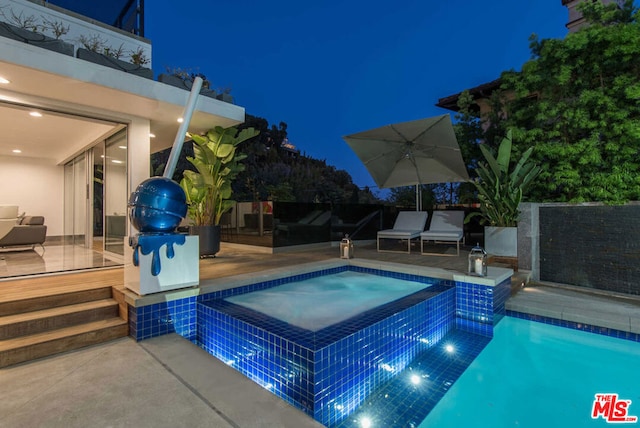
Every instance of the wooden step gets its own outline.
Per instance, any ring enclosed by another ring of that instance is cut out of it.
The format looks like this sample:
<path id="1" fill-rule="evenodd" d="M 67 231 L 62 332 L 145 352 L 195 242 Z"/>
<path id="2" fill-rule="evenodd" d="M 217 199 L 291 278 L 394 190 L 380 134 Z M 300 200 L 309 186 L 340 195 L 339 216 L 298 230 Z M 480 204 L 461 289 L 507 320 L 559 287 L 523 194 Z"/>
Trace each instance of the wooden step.
<path id="1" fill-rule="evenodd" d="M 118 302 L 113 299 L 103 299 L 99 300 L 41 310 L 18 314 L 0 317 L 0 340 L 40 333 L 57 329 L 94 321 L 102 320 L 118 316 Z"/>
<path id="2" fill-rule="evenodd" d="M 73 291 L 63 292 L 59 290 L 44 290 L 38 293 L 25 293 L 12 299 L 3 299 L 0 303 L 0 316 L 5 316 L 35 311 L 85 302 L 112 298 L 112 293 L 111 286 L 105 285 L 98 288 L 82 289 L 77 289 Z"/>
<path id="3" fill-rule="evenodd" d="M 10 339 L 0 340 L 0 368 L 19 363 L 104 342 L 129 335 L 127 322 L 120 318 L 115 317 L 106 320 L 102 320 L 32 335 Z"/>

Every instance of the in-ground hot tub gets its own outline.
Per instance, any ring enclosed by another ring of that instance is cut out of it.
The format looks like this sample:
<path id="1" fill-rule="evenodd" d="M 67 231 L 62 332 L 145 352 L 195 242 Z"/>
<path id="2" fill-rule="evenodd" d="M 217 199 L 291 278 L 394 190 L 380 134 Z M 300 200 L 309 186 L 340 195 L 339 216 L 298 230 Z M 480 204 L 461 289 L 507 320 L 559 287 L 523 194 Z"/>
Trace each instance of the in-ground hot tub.
<path id="1" fill-rule="evenodd" d="M 223 298 L 204 301 L 198 304 L 198 321 L 197 342 L 206 350 L 325 425 L 335 424 L 346 417 L 376 388 L 399 372 L 420 352 L 436 344 L 455 324 L 455 289 L 451 281 L 353 266 L 343 266 L 237 288 Z M 302 303 L 284 303 L 284 296 L 294 294 L 311 303 L 309 308 L 301 307 Z M 261 305 L 267 300 L 275 301 L 271 306 Z M 341 295 L 340 288 L 347 289 L 347 295 Z M 313 285 L 313 280 L 321 280 L 320 284 Z"/>

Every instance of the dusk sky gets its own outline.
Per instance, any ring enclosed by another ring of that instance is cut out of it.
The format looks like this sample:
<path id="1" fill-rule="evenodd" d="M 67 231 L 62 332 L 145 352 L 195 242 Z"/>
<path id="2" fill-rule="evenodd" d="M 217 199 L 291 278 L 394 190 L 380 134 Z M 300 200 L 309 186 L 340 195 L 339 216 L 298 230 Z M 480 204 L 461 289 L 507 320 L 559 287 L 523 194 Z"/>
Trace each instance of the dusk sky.
<path id="1" fill-rule="evenodd" d="M 153 45 L 153 67 L 157 75 L 168 67 L 188 69 L 205 74 L 215 88 L 229 87 L 237 105 L 244 106 L 248 114 L 265 118 L 272 124 L 287 123 L 289 140 L 307 155 L 349 172 L 356 184 L 378 190 L 365 168 L 341 137 L 350 134 L 388 124 L 448 113 L 435 105 L 438 99 L 495 79 L 506 69 L 519 69 L 530 57 L 528 38 L 534 32 L 542 38 L 561 38 L 565 36 L 568 13 L 560 0 L 451 0 L 447 1 L 419 0 L 381 1 L 377 0 L 325 1 L 277 0 L 268 2 L 251 0 L 189 1 L 154 0 L 146 3 L 145 35 Z"/>

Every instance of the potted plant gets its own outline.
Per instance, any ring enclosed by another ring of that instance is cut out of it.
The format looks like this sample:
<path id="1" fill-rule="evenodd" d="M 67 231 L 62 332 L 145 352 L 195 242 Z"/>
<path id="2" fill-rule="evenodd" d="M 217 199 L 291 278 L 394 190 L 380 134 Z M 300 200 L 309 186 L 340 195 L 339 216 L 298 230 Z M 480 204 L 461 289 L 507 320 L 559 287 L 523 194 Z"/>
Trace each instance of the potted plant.
<path id="1" fill-rule="evenodd" d="M 527 149 L 512 170 L 509 169 L 511 164 L 512 134 L 509 130 L 499 145 L 497 157 L 483 145 L 479 146 L 486 162 L 481 162 L 476 170 L 479 180 L 472 182 L 477 190 L 480 203 L 480 211 L 469 214 L 465 220 L 467 223 L 473 216 L 481 216 L 481 224 L 485 224 L 485 248 L 488 253 L 496 256 L 517 257 L 517 223 L 520 215 L 519 208 L 523 195 L 542 169 L 530 159 L 533 147 Z"/>
<path id="2" fill-rule="evenodd" d="M 233 103 L 233 98 L 231 94 L 231 88 L 226 87 L 228 88 L 218 89 L 218 92 L 216 96 L 216 99 L 229 103 Z"/>
<path id="3" fill-rule="evenodd" d="M 199 94 L 213 98 L 217 98 L 217 92 L 211 88 L 210 82 L 204 74 L 191 72 L 187 70 L 179 68 L 167 68 L 167 73 L 162 73 L 158 75 L 158 81 L 166 84 L 190 91 L 192 87 L 195 77 L 201 77 L 203 81 L 202 87 Z"/>
<path id="4" fill-rule="evenodd" d="M 237 145 L 255 136 L 260 132 L 252 128 L 243 129 L 239 133 L 235 127 L 222 128 L 218 126 L 208 132 L 204 136 L 188 134 L 193 141 L 194 157 L 187 157 L 188 161 L 195 167 L 196 171 L 185 170 L 180 184 L 185 193 L 188 206 L 188 214 L 192 224 L 190 233 L 200 235 L 200 256 L 215 256 L 220 247 L 220 221 L 222 214 L 235 205 L 235 201 L 231 200 L 232 190 L 231 184 L 238 174 L 245 169 L 241 161 L 245 159 L 246 155 L 237 151 Z"/>
<path id="5" fill-rule="evenodd" d="M 153 71 L 149 68 L 143 66 L 149 62 L 141 48 L 136 51 L 131 52 L 131 63 L 120 59 L 125 53 L 123 46 L 116 48 L 106 45 L 105 41 L 101 39 L 99 35 L 88 36 L 80 35 L 79 40 L 83 47 L 78 49 L 76 54 L 77 58 L 119 70 L 149 79 L 153 79 Z"/>
<path id="6" fill-rule="evenodd" d="M 0 36 L 27 43 L 73 57 L 74 50 L 74 46 L 70 43 L 65 42 L 59 38 L 69 32 L 69 26 L 59 21 L 44 20 L 43 24 L 38 23 L 37 18 L 33 15 L 15 14 L 12 9 L 8 15 L 0 10 L 0 15 L 6 19 L 6 22 L 0 21 Z M 43 33 L 47 31 L 51 32 L 55 37 L 49 37 Z"/>

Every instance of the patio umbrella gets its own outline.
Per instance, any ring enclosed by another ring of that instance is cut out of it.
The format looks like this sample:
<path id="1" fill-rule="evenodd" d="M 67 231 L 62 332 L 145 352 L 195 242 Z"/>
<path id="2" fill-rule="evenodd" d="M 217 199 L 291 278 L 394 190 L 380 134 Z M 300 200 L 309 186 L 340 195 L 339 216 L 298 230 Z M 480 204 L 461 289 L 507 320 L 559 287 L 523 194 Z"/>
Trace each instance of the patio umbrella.
<path id="1" fill-rule="evenodd" d="M 452 125 L 449 115 L 444 115 L 389 125 L 349 135 L 343 138 L 364 164 L 379 188 L 389 188 L 416 185 L 416 194 L 418 194 L 418 186 L 422 184 L 460 182 L 469 180 L 469 178 Z M 421 210 L 420 198 L 417 197 L 416 206 L 417 210 Z"/>

